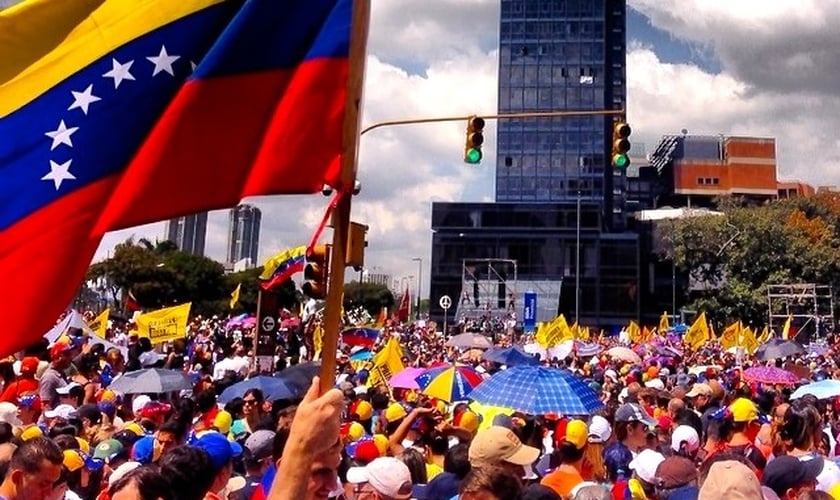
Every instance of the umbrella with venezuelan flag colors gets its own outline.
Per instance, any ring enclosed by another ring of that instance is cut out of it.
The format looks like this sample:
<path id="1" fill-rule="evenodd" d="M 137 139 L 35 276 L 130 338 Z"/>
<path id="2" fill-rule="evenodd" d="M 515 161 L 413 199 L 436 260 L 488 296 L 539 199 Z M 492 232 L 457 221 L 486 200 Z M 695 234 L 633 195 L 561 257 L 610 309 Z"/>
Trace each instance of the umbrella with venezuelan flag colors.
<path id="1" fill-rule="evenodd" d="M 467 401 L 467 395 L 478 385 L 483 381 L 481 375 L 469 366 L 444 366 L 435 369 L 431 369 L 417 377 L 416 381 L 422 393 L 434 398 L 448 402 Z"/>

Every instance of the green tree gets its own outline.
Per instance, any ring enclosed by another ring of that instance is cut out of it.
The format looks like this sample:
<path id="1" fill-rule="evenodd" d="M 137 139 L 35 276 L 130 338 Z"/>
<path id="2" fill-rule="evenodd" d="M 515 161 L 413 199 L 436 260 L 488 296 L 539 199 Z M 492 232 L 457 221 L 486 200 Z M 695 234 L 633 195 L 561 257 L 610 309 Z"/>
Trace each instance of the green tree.
<path id="1" fill-rule="evenodd" d="M 395 301 L 393 294 L 385 285 L 370 283 L 360 283 L 356 281 L 344 284 L 344 298 L 343 305 L 347 312 L 360 306 L 364 308 L 372 317 L 376 318 L 382 307 L 386 307 L 390 310 L 393 308 Z"/>
<path id="2" fill-rule="evenodd" d="M 254 314 L 257 310 L 260 283 L 258 278 L 264 269 L 260 267 L 226 275 L 225 278 L 228 294 L 222 308 L 229 311 L 229 298 L 236 286 L 241 283 L 240 300 L 230 313 L 237 315 L 244 312 Z M 278 286 L 271 292 L 280 295 L 280 302 L 282 307 L 290 309 L 297 307 L 302 297 L 296 289 L 295 282 L 290 279 Z"/>

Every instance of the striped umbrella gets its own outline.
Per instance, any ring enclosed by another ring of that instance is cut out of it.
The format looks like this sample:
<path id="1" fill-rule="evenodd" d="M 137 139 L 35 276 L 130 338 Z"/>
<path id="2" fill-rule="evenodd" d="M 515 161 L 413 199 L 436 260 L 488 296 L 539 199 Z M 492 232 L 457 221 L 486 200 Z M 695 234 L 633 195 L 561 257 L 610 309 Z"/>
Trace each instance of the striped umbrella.
<path id="1" fill-rule="evenodd" d="M 468 400 L 467 395 L 484 380 L 473 368 L 465 366 L 449 366 L 431 369 L 419 376 L 415 379 L 422 392 L 427 395 L 447 402 L 464 401 Z"/>

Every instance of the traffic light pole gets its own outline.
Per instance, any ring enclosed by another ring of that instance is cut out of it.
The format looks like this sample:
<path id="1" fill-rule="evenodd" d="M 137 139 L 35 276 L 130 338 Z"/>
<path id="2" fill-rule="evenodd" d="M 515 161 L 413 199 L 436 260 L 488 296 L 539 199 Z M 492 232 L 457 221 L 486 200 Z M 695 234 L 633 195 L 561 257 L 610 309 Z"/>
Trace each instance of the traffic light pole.
<path id="1" fill-rule="evenodd" d="M 474 115 L 426 118 L 397 120 L 379 122 L 368 126 L 361 131 L 360 135 L 376 129 L 391 126 L 414 124 L 447 122 L 460 121 L 466 121 L 473 117 L 478 116 L 486 120 L 491 119 L 495 120 L 521 118 L 540 118 L 563 117 L 590 116 L 604 116 L 608 115 L 621 116 L 626 114 L 626 110 L 574 110 L 569 111 L 527 112 L 503 113 L 492 115 Z"/>

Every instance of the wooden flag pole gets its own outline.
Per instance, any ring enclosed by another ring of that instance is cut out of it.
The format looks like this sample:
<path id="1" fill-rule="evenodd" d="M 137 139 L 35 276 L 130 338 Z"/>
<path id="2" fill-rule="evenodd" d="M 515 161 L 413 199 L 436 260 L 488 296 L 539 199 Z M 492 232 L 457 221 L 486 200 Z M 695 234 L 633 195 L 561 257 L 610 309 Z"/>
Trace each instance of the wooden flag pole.
<path id="1" fill-rule="evenodd" d="M 327 299 L 323 329 L 322 362 L 320 373 L 320 388 L 322 394 L 333 387 L 336 369 L 336 354 L 342 309 L 344 277 L 350 218 L 352 194 L 355 187 L 362 97 L 365 70 L 366 48 L 369 28 L 370 0 L 353 0 L 352 23 L 349 52 L 349 67 L 343 129 L 343 149 L 341 163 L 341 186 L 331 186 L 341 193 L 332 217 L 333 237 Z"/>

